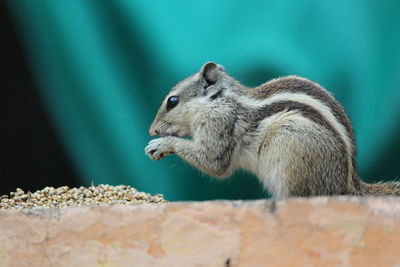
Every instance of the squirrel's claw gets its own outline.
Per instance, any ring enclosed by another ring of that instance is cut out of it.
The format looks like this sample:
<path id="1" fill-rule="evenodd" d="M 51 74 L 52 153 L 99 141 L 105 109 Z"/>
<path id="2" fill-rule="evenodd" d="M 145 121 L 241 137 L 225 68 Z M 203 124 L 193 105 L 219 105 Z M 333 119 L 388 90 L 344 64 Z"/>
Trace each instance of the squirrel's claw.
<path id="1" fill-rule="evenodd" d="M 159 138 L 151 140 L 145 149 L 145 153 L 152 159 L 155 160 L 159 160 L 169 154 L 174 153 L 170 144 L 170 142 L 168 142 L 168 137 L 162 137 L 164 138 Z"/>

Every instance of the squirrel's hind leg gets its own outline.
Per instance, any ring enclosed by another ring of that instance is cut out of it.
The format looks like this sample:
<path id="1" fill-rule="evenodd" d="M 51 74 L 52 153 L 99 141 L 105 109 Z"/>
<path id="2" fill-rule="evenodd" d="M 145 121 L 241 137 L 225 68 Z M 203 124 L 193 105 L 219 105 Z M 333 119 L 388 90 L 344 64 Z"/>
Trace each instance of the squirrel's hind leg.
<path id="1" fill-rule="evenodd" d="M 295 116 L 289 116 L 284 119 L 268 125 L 263 129 L 260 135 L 262 142 L 259 147 L 258 153 L 258 176 L 262 181 L 270 192 L 277 197 L 303 196 L 346 194 L 350 193 L 347 188 L 347 164 L 346 155 L 339 146 L 335 136 L 327 129 L 303 117 L 299 119 Z"/>

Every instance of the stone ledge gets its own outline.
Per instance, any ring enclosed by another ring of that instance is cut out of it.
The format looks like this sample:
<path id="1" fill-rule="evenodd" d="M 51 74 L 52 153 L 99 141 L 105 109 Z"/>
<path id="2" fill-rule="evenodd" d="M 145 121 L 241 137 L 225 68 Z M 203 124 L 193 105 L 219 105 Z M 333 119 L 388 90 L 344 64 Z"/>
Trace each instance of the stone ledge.
<path id="1" fill-rule="evenodd" d="M 0 210 L 0 266 L 201 266 L 297 266 L 314 265 L 321 266 L 334 265 L 357 266 L 392 266 L 400 264 L 400 198 L 366 198 L 344 197 L 335 198 L 321 197 L 313 198 L 282 200 L 181 202 L 158 205 L 86 207 L 73 207 L 64 209 L 18 210 Z"/>

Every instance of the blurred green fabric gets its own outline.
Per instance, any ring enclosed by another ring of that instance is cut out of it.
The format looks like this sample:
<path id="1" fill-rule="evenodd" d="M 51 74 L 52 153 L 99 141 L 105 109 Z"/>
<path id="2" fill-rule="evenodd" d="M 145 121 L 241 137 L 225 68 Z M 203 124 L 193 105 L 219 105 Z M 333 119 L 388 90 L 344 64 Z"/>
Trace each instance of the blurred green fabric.
<path id="1" fill-rule="evenodd" d="M 185 200 L 259 198 L 268 196 L 256 178 L 241 171 L 235 174 L 233 179 L 221 181 L 203 174 L 175 156 L 170 156 L 158 162 L 150 160 L 143 151 L 149 140 L 148 129 L 163 97 L 174 84 L 199 69 L 205 61 L 214 61 L 223 65 L 229 73 L 247 85 L 255 86 L 277 76 L 295 74 L 312 79 L 332 91 L 345 108 L 353 122 L 358 146 L 358 166 L 361 176 L 365 181 L 393 180 L 400 177 L 400 15 L 400 1 L 353 0 L 321 1 L 317 0 L 219 1 L 205 0 L 201 1 L 89 0 L 8 0 L 8 4 L 20 29 L 21 37 L 43 97 L 67 153 L 71 157 L 83 180 L 82 185 L 94 183 L 127 184 L 149 193 L 163 193 L 168 200 Z"/>

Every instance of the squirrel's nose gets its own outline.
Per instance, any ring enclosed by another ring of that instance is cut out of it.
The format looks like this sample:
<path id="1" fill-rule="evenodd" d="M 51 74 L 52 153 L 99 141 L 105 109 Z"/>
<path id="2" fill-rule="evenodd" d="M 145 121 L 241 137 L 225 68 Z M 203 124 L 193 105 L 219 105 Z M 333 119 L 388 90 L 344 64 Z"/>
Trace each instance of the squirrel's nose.
<path id="1" fill-rule="evenodd" d="M 149 132 L 150 136 L 154 137 L 159 135 L 159 131 L 155 129 L 153 129 L 151 128 Z"/>

